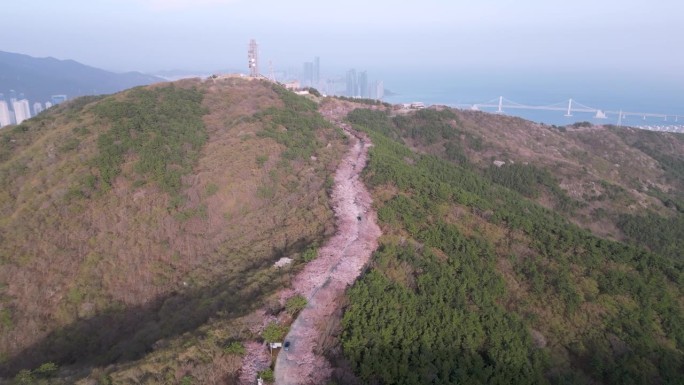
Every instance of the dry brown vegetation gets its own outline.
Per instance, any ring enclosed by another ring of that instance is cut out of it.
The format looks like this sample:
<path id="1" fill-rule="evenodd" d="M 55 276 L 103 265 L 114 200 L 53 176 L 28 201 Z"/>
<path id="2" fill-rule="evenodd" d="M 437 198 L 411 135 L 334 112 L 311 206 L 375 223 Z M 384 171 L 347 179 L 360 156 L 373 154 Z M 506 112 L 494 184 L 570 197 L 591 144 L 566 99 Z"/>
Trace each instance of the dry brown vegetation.
<path id="1" fill-rule="evenodd" d="M 123 383 L 150 376 L 165 384 L 171 377 L 159 374 L 170 369 L 175 379 L 205 371 L 207 367 L 235 367 L 221 350 L 224 343 L 241 335 L 222 329 L 237 327 L 232 319 L 259 305 L 266 294 L 289 281 L 289 269 L 277 270 L 270 266 L 283 255 L 297 258 L 306 247 L 329 236 L 334 229 L 325 186 L 343 152 L 344 144 L 334 127 L 322 125 L 315 131 L 315 153 L 311 158 L 282 158 L 286 146 L 261 133 L 270 123 L 267 117 L 254 117 L 270 107 L 283 108 L 283 101 L 270 83 L 237 79 L 211 79 L 178 81 L 173 87 L 202 91 L 207 140 L 190 174 L 184 175 L 179 197 L 167 193 L 135 171 L 136 153 L 127 153 L 120 173 L 109 190 L 95 188 L 84 194 L 78 189 L 100 175 L 92 160 L 98 154 L 97 137 L 111 128 L 110 123 L 92 111 L 98 100 L 79 100 L 2 133 L 0 153 L 0 310 L 3 316 L 0 338 L 0 360 L 7 375 L 51 360 L 61 365 L 78 364 L 98 365 L 137 359 L 153 349 L 159 351 L 148 360 L 157 362 L 172 350 L 186 354 L 161 366 L 148 364 L 126 370 L 128 378 L 118 377 Z M 206 329 L 222 337 L 208 344 L 205 337 L 178 337 L 197 330 L 213 316 Z M 127 100 L 129 91 L 106 99 Z"/>

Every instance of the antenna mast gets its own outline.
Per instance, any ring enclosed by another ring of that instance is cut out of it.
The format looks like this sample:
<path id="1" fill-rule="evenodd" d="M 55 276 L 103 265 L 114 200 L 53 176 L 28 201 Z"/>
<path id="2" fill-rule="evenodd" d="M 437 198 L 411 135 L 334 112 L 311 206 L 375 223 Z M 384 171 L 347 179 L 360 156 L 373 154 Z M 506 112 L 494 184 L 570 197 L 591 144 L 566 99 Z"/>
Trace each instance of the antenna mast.
<path id="1" fill-rule="evenodd" d="M 251 38 L 248 53 L 248 62 L 250 73 L 250 77 L 259 77 L 258 60 L 258 46 L 255 40 Z"/>

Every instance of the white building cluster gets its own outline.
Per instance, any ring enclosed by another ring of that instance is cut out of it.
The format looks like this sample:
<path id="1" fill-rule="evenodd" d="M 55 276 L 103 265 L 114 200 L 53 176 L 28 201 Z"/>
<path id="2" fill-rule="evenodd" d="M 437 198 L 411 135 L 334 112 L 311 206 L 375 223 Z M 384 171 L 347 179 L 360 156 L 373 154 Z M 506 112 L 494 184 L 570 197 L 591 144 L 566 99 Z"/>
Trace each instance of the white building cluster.
<path id="1" fill-rule="evenodd" d="M 31 113 L 28 100 L 24 99 L 20 100 L 12 99 L 9 103 L 3 100 L 0 100 L 0 128 L 13 124 L 21 124 L 25 120 L 31 118 Z"/>
<path id="2" fill-rule="evenodd" d="M 46 109 L 48 109 L 54 105 L 66 101 L 68 96 L 64 95 L 55 95 L 51 98 L 54 103 L 50 102 L 47 102 L 43 105 L 42 103 L 38 102 L 33 103 L 32 107 L 27 99 L 18 99 L 14 97 L 10 98 L 9 102 L 3 99 L 3 95 L 0 93 L 0 128 L 14 124 L 19 124 L 28 119 L 39 114 Z"/>

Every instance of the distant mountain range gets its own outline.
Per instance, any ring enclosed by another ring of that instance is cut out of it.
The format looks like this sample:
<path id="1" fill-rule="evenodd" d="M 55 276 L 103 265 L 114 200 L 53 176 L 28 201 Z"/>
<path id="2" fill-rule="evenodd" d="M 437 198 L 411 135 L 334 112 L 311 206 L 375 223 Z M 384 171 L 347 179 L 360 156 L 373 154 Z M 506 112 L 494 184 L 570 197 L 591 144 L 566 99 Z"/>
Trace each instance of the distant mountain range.
<path id="1" fill-rule="evenodd" d="M 165 81 L 161 78 L 137 72 L 115 73 L 85 65 L 72 60 L 59 60 L 51 57 L 47 58 L 37 58 L 26 55 L 0 51 L 0 93 L 4 94 L 5 98 L 9 98 L 12 91 L 19 97 L 28 99 L 32 102 L 37 101 L 44 102 L 50 100 L 52 95 L 65 94 L 70 98 L 86 95 L 109 94 L 136 86 Z"/>

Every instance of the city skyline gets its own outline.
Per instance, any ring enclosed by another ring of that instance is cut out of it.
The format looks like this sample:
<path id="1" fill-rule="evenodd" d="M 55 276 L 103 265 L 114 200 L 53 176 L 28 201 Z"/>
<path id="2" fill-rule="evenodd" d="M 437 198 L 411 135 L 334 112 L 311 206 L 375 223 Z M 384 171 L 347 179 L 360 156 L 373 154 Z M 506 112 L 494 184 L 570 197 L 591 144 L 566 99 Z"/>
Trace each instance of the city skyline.
<path id="1" fill-rule="evenodd" d="M 14 93 L 10 94 L 9 100 L 6 100 L 4 94 L 0 93 L 0 128 L 10 125 L 16 124 L 20 124 L 24 121 L 36 116 L 42 112 L 52 107 L 68 100 L 67 95 L 61 94 L 52 96 L 51 101 L 39 102 L 41 101 L 32 101 L 23 97 L 23 94 L 19 94 L 20 98 Z"/>

